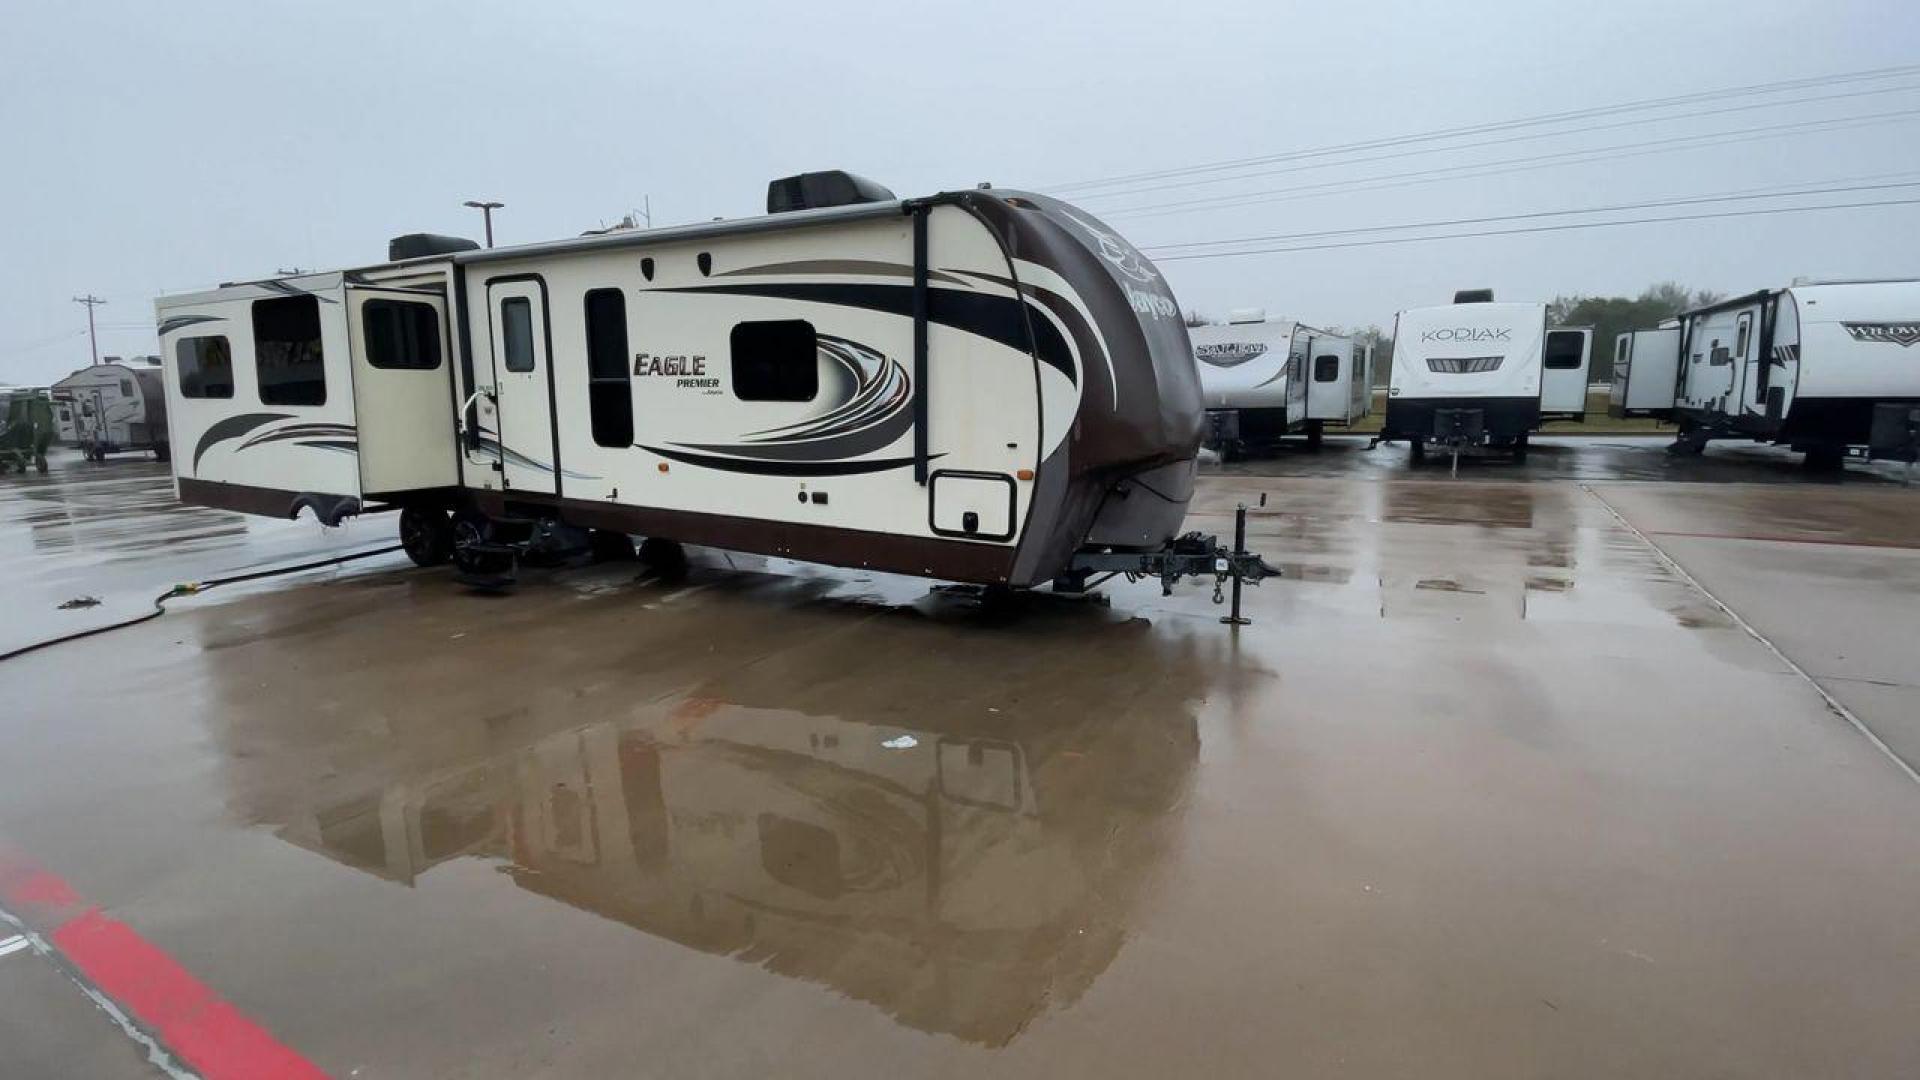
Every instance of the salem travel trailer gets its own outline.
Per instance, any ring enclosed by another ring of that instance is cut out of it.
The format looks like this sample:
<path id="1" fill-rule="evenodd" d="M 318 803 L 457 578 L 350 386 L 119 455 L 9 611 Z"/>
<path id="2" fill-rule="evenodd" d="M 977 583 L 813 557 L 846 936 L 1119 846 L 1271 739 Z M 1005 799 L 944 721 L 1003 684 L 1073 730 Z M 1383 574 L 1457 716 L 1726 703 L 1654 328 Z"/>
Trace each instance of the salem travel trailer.
<path id="1" fill-rule="evenodd" d="M 1621 333 L 1615 339 L 1612 378 L 1609 393 L 1608 415 L 1614 419 L 1637 418 L 1667 419 L 1671 417 L 1679 374 L 1680 329 L 1677 323 L 1655 329 Z"/>
<path id="2" fill-rule="evenodd" d="M 1284 436 L 1302 430 L 1306 422 L 1307 394 L 1303 372 L 1311 331 L 1293 320 L 1267 320 L 1261 311 L 1235 312 L 1226 325 L 1212 324 L 1189 328 L 1207 416 L 1207 445 L 1229 458 L 1276 447 Z"/>
<path id="3" fill-rule="evenodd" d="M 1542 359 L 1541 398 L 1540 411 L 1543 419 L 1585 420 L 1591 362 L 1593 331 L 1591 327 L 1554 327 L 1548 331 Z"/>
<path id="4" fill-rule="evenodd" d="M 1410 309 L 1397 314 L 1388 401 L 1380 441 L 1407 439 L 1416 458 L 1422 457 L 1429 441 L 1455 448 L 1484 445 L 1507 449 L 1524 459 L 1528 434 L 1540 425 L 1543 347 L 1547 332 L 1544 303 L 1492 303 L 1490 293 L 1464 292 L 1450 305 Z"/>
<path id="5" fill-rule="evenodd" d="M 1920 280 L 1802 282 L 1724 301 L 1681 314 L 1679 355 L 1683 358 L 1673 412 L 1682 429 L 1673 448 L 1678 453 L 1699 453 L 1711 438 L 1742 437 L 1785 445 L 1806 454 L 1809 466 L 1836 467 L 1850 448 L 1862 448 L 1870 457 L 1911 458 L 1920 434 L 1920 317 Z"/>
<path id="6" fill-rule="evenodd" d="M 1131 246 L 1084 212 L 1044 196 L 980 189 L 905 201 L 847 174 L 824 172 L 775 182 L 763 217 L 476 251 L 471 242 L 419 235 L 397 239 L 385 264 L 241 284 L 157 301 L 173 416 L 177 494 L 187 502 L 284 517 L 308 508 L 325 523 L 367 510 L 398 508 L 408 554 L 424 565 L 453 557 L 469 577 L 505 578 L 518 555 L 540 548 L 577 549 L 589 534 L 618 550 L 642 534 L 660 551 L 680 542 L 968 582 L 1029 587 L 1102 569 L 1166 575 L 1203 568 L 1219 580 L 1259 574 L 1258 558 L 1189 542 L 1173 550 L 1192 490 L 1202 417 L 1198 382 L 1181 313 L 1157 270 Z"/>
<path id="7" fill-rule="evenodd" d="M 163 386 L 162 369 L 157 362 L 127 362 L 111 356 L 105 362 L 85 367 L 54 384 L 51 393 L 60 441 L 81 447 L 88 460 L 104 461 L 109 454 L 124 452 L 152 452 L 159 461 L 169 459 L 167 395 Z"/>

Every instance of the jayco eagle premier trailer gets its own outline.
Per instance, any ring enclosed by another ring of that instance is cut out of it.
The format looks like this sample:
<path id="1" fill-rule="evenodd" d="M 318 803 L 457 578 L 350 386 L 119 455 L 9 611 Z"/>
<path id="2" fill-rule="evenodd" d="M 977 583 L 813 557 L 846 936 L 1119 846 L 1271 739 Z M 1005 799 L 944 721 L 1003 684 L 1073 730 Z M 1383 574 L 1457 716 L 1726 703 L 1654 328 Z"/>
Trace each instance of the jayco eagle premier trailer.
<path id="1" fill-rule="evenodd" d="M 1312 445 L 1318 445 L 1327 425 L 1347 426 L 1371 413 L 1371 350 L 1357 341 L 1287 320 L 1265 320 L 1262 312 L 1252 312 L 1225 325 L 1190 327 L 1208 418 L 1207 445 L 1230 457 L 1273 447 L 1287 434 L 1303 431 Z"/>
<path id="2" fill-rule="evenodd" d="M 517 554 L 539 545 L 577 546 L 588 533 L 622 546 L 630 535 L 969 582 L 1028 587 L 1105 568 L 1157 573 L 1179 566 L 1228 575 L 1259 560 L 1184 544 L 1171 556 L 1191 493 L 1203 411 L 1190 346 L 1178 307 L 1155 267 L 1086 213 L 1044 196 L 980 189 L 906 201 L 850 175 L 824 172 L 774 182 L 765 217 L 484 250 L 445 237 L 401 237 L 383 265 L 240 284 L 158 301 L 182 501 L 285 517 L 305 507 L 329 523 L 364 510 L 398 508 L 407 551 L 423 565 L 453 557 L 468 574 L 503 574 Z"/>
<path id="3" fill-rule="evenodd" d="M 1390 384 L 1381 440 L 1408 439 L 1415 457 L 1423 457 L 1428 440 L 1449 446 L 1489 445 L 1511 449 L 1517 458 L 1525 455 L 1528 434 L 1539 426 L 1542 404 L 1542 358 L 1547 329 L 1544 303 L 1495 303 L 1488 292 L 1462 292 L 1451 305 L 1406 310 L 1397 314 Z"/>
<path id="4" fill-rule="evenodd" d="M 167 403 L 160 366 L 156 363 L 126 361 L 110 356 L 106 361 L 83 368 L 54 384 L 51 391 L 60 441 L 81 447 L 88 460 L 104 461 L 110 453 L 152 451 L 160 461 L 169 458 Z"/>
<path id="5" fill-rule="evenodd" d="M 1920 434 L 1920 295 L 1920 280 L 1812 282 L 1756 292 L 1683 313 L 1680 318 L 1680 373 L 1672 412 L 1681 427 L 1674 451 L 1698 454 L 1711 438 L 1741 437 L 1787 445 L 1806 454 L 1808 465 L 1836 467 L 1850 447 L 1864 447 L 1870 456 L 1909 457 Z"/>
<path id="6" fill-rule="evenodd" d="M 1617 419 L 1647 417 L 1665 419 L 1671 417 L 1679 374 L 1680 328 L 1676 321 L 1652 330 L 1630 331 L 1617 335 L 1614 345 L 1612 379 L 1609 394 L 1608 416 Z"/>

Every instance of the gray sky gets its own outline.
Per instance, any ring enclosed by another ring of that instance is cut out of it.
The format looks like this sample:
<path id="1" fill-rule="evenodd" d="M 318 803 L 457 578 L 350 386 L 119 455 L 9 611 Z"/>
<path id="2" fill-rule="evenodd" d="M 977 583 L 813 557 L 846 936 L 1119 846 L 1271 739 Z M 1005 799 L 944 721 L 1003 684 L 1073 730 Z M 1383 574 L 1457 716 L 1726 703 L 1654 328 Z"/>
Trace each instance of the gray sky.
<path id="1" fill-rule="evenodd" d="M 1336 4 L 977 1 L 961 5 L 793 3 L 169 3 L 26 4 L 10 12 L 0 46 L 0 382 L 50 382 L 87 361 L 84 313 L 71 296 L 101 294 L 102 353 L 154 352 L 153 296 L 289 267 L 328 268 L 380 261 L 389 236 L 417 230 L 479 235 L 467 197 L 505 200 L 496 228 L 501 243 L 550 239 L 610 221 L 650 196 L 658 224 L 758 213 L 767 179 L 806 169 L 849 168 L 911 195 L 978 183 L 1034 187 L 1676 94 L 1909 63 L 1920 57 L 1920 24 L 1909 0 L 1815 4 L 1766 0 Z M 1162 264 L 1184 305 L 1211 314 L 1246 305 L 1325 324 L 1388 323 L 1396 308 L 1445 300 L 1456 286 L 1491 286 L 1513 300 L 1576 292 L 1631 292 L 1662 278 L 1731 292 L 1807 275 L 1920 274 L 1920 205 Z M 1871 126 L 1502 175 L 1161 216 L 1127 217 L 1120 207 L 1811 119 L 1920 109 L 1920 92 L 1912 90 L 1213 185 L 1082 201 L 1139 245 L 1557 209 L 1920 171 L 1920 114 Z M 1913 187 L 1817 201 L 1919 197 Z"/>

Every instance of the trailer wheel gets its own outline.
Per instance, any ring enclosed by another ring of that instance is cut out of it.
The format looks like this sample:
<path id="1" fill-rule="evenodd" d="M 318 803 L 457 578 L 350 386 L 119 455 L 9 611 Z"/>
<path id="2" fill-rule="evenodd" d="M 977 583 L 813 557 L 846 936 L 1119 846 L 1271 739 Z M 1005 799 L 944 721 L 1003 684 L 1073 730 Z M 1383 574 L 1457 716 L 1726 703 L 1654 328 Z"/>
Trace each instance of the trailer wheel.
<path id="1" fill-rule="evenodd" d="M 1846 449 L 1844 445 L 1832 443 L 1823 443 L 1807 448 L 1804 457 L 1804 467 L 1810 471 L 1823 472 L 1837 472 L 1843 469 Z"/>
<path id="2" fill-rule="evenodd" d="M 638 553 L 640 560 L 662 577 L 670 579 L 685 575 L 688 563 L 684 549 L 678 542 L 658 537 L 647 537 L 639 546 Z"/>
<path id="3" fill-rule="evenodd" d="M 1323 447 L 1324 429 L 1324 422 L 1319 420 L 1308 421 L 1306 431 L 1308 447 L 1313 450 L 1319 450 Z"/>
<path id="4" fill-rule="evenodd" d="M 1410 460 L 1415 463 L 1424 462 L 1426 455 L 1426 439 L 1416 436 L 1409 439 L 1410 455 Z"/>
<path id="5" fill-rule="evenodd" d="M 1517 463 L 1526 463 L 1528 450 L 1528 436 L 1525 432 L 1515 437 L 1512 447 L 1513 460 Z"/>
<path id="6" fill-rule="evenodd" d="M 513 567 L 513 557 L 485 549 L 491 544 L 493 533 L 492 522 L 483 515 L 476 513 L 460 513 L 451 526 L 453 543 L 452 556 L 455 566 L 465 575 L 478 578 L 496 577 L 510 572 Z"/>
<path id="7" fill-rule="evenodd" d="M 443 510 L 409 506 L 401 511 L 398 526 L 400 542 L 409 557 L 417 566 L 428 567 L 444 564 L 454 553 L 454 529 L 448 516 Z"/>
<path id="8" fill-rule="evenodd" d="M 170 462 L 170 447 L 166 444 L 159 444 L 154 449 L 155 460 L 162 463 Z"/>
<path id="9" fill-rule="evenodd" d="M 635 556 L 635 548 L 631 535 L 611 530 L 596 529 L 589 533 L 589 551 L 592 559 L 597 562 L 631 561 Z"/>

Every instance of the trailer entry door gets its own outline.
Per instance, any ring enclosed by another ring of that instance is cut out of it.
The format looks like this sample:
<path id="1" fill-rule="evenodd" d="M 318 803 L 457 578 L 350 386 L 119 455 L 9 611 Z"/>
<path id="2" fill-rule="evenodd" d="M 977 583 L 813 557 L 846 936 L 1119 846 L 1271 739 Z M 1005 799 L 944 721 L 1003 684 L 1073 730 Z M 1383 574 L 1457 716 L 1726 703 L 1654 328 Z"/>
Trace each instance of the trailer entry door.
<path id="1" fill-rule="evenodd" d="M 481 445 L 497 453 L 504 486 L 509 492 L 559 494 L 558 473 L 560 466 L 554 423 L 550 341 L 544 281 L 530 274 L 490 279 L 486 293 L 494 389 L 496 430 L 489 432 L 482 414 Z"/>

